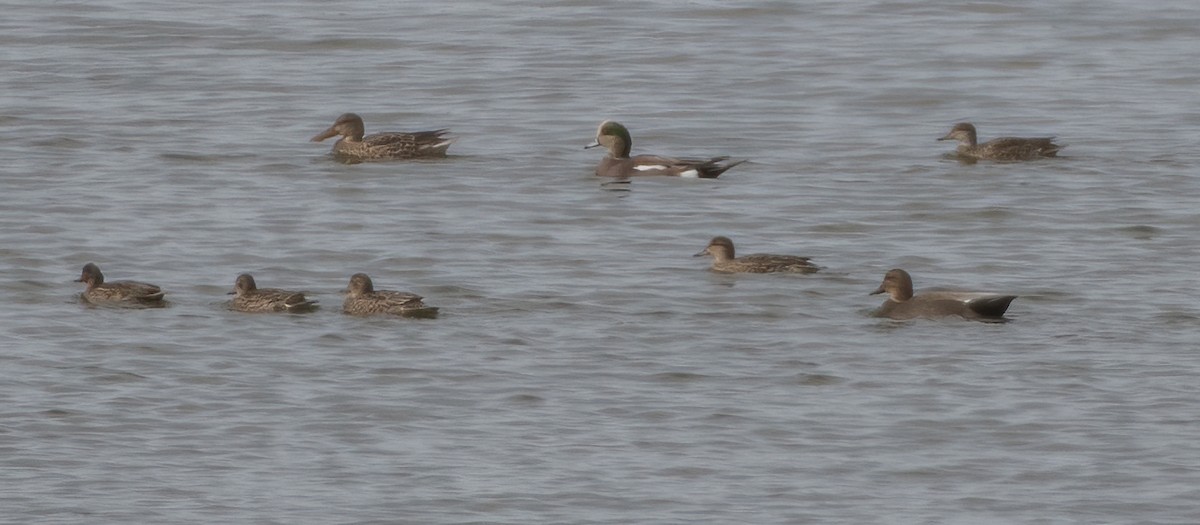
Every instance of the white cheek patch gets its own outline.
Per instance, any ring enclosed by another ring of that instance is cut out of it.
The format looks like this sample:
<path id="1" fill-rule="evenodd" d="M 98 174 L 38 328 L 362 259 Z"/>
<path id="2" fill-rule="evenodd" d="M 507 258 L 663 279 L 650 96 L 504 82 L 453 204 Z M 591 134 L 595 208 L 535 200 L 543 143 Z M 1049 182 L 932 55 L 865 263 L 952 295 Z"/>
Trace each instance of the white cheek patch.
<path id="1" fill-rule="evenodd" d="M 632 168 L 638 171 L 661 170 L 667 167 L 663 165 L 636 165 Z"/>
<path id="2" fill-rule="evenodd" d="M 695 169 L 690 169 L 679 173 L 679 177 L 686 178 L 699 178 L 699 171 Z"/>

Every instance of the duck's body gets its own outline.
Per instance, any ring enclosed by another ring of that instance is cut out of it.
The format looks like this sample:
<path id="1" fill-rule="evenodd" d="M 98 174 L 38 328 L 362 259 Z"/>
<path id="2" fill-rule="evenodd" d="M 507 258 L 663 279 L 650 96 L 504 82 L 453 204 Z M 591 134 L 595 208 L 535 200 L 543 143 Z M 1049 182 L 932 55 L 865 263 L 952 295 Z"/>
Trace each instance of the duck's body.
<path id="1" fill-rule="evenodd" d="M 149 305 L 162 305 L 165 293 L 159 286 L 142 282 L 128 280 L 105 282 L 104 277 L 98 266 L 92 263 L 88 263 L 82 268 L 81 277 L 75 281 L 88 284 L 86 290 L 81 294 L 81 298 L 88 303 L 100 305 L 106 304 Z"/>
<path id="2" fill-rule="evenodd" d="M 952 316 L 984 321 L 1001 321 L 1009 305 L 1018 296 L 992 293 L 960 291 L 928 291 L 914 295 L 911 276 L 903 269 L 892 269 L 886 274 L 881 286 L 871 294 L 887 293 L 889 297 L 878 309 L 873 312 L 873 316 L 902 320 L 921 318 L 931 319 Z"/>
<path id="3" fill-rule="evenodd" d="M 622 125 L 613 121 L 604 121 L 598 129 L 596 141 L 584 148 L 603 146 L 608 148 L 609 152 L 598 165 L 595 172 L 599 176 L 625 178 L 637 176 L 671 176 L 689 178 L 716 178 L 729 169 L 746 161 L 741 160 L 726 164 L 728 156 L 713 157 L 708 159 L 682 159 L 652 155 L 630 156 L 632 141 L 628 130 Z"/>
<path id="4" fill-rule="evenodd" d="M 445 129 L 415 132 L 384 132 L 364 136 L 364 125 L 361 117 L 353 113 L 347 113 L 340 116 L 331 127 L 310 139 L 316 143 L 337 135 L 343 136 L 333 146 L 332 152 L 335 156 L 355 160 L 401 160 L 405 159 L 445 157 L 447 149 L 456 139 L 444 135 L 449 131 Z"/>
<path id="5" fill-rule="evenodd" d="M 234 292 L 236 296 L 230 303 L 230 308 L 237 311 L 246 312 L 290 312 L 297 313 L 310 311 L 316 308 L 318 301 L 307 299 L 303 293 L 299 292 L 270 288 L 262 289 L 258 288 L 251 274 L 241 274 L 236 279 Z"/>
<path id="6" fill-rule="evenodd" d="M 412 293 L 387 290 L 375 290 L 370 277 L 363 273 L 358 273 L 351 277 L 343 305 L 343 312 L 352 315 L 365 315 L 386 314 L 408 316 L 431 317 L 436 316 L 438 308 L 425 305 L 421 296 Z"/>
<path id="7" fill-rule="evenodd" d="M 949 133 L 938 140 L 955 140 L 959 143 L 955 153 L 959 158 L 967 160 L 1020 161 L 1057 156 L 1058 151 L 1066 146 L 1053 143 L 1054 137 L 1037 137 L 1033 138 L 1003 137 L 979 144 L 975 127 L 969 123 L 960 123 L 955 125 Z"/>
<path id="8" fill-rule="evenodd" d="M 820 268 L 810 262 L 810 258 L 806 257 L 788 255 L 756 254 L 736 257 L 733 243 L 729 238 L 722 236 L 713 238 L 705 249 L 694 255 L 697 257 L 709 255 L 713 257 L 712 271 L 728 273 L 810 273 L 817 272 Z"/>

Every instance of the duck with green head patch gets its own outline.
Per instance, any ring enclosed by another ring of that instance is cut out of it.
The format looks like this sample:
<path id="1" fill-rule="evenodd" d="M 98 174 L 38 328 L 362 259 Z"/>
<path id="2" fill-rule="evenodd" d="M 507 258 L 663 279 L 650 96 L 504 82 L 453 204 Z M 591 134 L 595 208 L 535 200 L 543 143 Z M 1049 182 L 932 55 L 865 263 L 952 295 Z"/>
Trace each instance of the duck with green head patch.
<path id="1" fill-rule="evenodd" d="M 981 160 L 1006 161 L 1020 161 L 1057 156 L 1058 151 L 1066 146 L 1053 143 L 1054 137 L 1021 138 L 1017 137 L 1000 137 L 982 144 L 978 144 L 976 128 L 972 123 L 957 123 L 949 133 L 937 140 L 954 140 L 958 142 L 956 154 L 959 159 L 970 161 Z"/>
<path id="2" fill-rule="evenodd" d="M 681 159 L 651 155 L 630 156 L 632 140 L 627 128 L 618 122 L 607 120 L 600 124 L 595 142 L 585 147 L 589 148 L 601 146 L 608 148 L 608 153 L 601 161 L 596 169 L 596 175 L 601 176 L 623 178 L 654 175 L 693 178 L 716 178 L 727 170 L 746 161 L 741 160 L 730 163 L 724 163 L 729 160 L 728 156 L 715 157 L 707 159 Z"/>
<path id="3" fill-rule="evenodd" d="M 345 113 L 339 117 L 331 127 L 310 139 L 315 143 L 337 135 L 342 137 L 334 145 L 332 151 L 333 155 L 344 159 L 361 161 L 370 160 L 397 160 L 421 158 L 445 157 L 447 148 L 457 139 L 445 136 L 448 130 L 444 129 L 415 132 L 383 132 L 364 136 L 365 130 L 362 118 L 355 113 Z"/>

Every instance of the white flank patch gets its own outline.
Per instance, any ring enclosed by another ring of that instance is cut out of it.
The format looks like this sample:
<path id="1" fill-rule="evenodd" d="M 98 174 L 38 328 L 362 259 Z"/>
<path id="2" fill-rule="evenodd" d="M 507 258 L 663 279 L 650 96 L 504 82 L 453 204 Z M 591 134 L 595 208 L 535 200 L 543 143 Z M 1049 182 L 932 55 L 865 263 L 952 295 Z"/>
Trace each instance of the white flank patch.
<path id="1" fill-rule="evenodd" d="M 636 165 L 632 168 L 638 171 L 659 170 L 665 169 L 667 167 L 664 165 Z"/>
<path id="2" fill-rule="evenodd" d="M 699 178 L 699 171 L 695 169 L 690 169 L 680 173 L 678 177 L 687 178 Z"/>

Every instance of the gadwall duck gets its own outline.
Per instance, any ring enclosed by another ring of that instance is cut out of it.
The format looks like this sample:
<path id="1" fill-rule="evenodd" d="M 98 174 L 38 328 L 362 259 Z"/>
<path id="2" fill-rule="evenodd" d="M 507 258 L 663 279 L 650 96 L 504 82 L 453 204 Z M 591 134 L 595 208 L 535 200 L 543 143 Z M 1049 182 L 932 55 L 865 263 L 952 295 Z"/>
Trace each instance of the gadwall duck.
<path id="1" fill-rule="evenodd" d="M 887 272 L 880 286 L 871 295 L 887 293 L 889 297 L 873 314 L 874 316 L 902 320 L 917 318 L 937 318 L 951 316 L 957 316 L 969 319 L 997 321 L 1001 320 L 1009 305 L 1017 296 L 988 293 L 957 291 L 928 291 L 914 295 L 911 276 L 903 269 L 893 269 Z"/>
<path id="2" fill-rule="evenodd" d="M 608 153 L 597 166 L 595 173 L 600 176 L 626 178 L 634 176 L 658 175 L 691 178 L 716 178 L 727 170 L 746 161 L 741 160 L 726 164 L 728 156 L 714 157 L 706 160 L 696 159 L 680 159 L 650 155 L 642 155 L 630 157 L 632 142 L 629 132 L 622 124 L 606 119 L 598 128 L 596 141 L 584 149 L 602 146 L 608 147 Z"/>
<path id="3" fill-rule="evenodd" d="M 348 287 L 344 292 L 346 296 L 343 306 L 344 313 L 355 315 L 389 314 L 416 317 L 432 317 L 437 315 L 438 308 L 425 305 L 422 297 L 412 293 L 387 290 L 375 290 L 371 278 L 364 273 L 356 273 L 350 279 Z"/>
<path id="4" fill-rule="evenodd" d="M 1057 152 L 1066 146 L 1053 143 L 1054 137 L 1021 138 L 1015 137 L 1005 137 L 997 138 L 978 145 L 976 129 L 971 123 L 959 123 L 954 126 L 950 132 L 937 140 L 956 140 L 958 144 L 956 152 L 960 159 L 975 160 L 1018 161 L 1057 156 Z"/>
<path id="5" fill-rule="evenodd" d="M 711 270 L 719 272 L 734 273 L 812 273 L 818 271 L 819 267 L 812 264 L 808 257 L 784 255 L 755 254 L 736 257 L 733 242 L 728 237 L 718 236 L 712 239 L 704 250 L 693 256 L 698 257 L 709 255 L 713 257 Z"/>
<path id="6" fill-rule="evenodd" d="M 85 282 L 88 288 L 80 295 L 86 302 L 94 304 L 132 304 L 161 305 L 165 294 L 160 287 L 152 284 L 128 280 L 122 281 L 105 282 L 104 276 L 98 266 L 93 263 L 87 263 L 82 270 L 80 278 L 74 282 Z"/>
<path id="7" fill-rule="evenodd" d="M 334 124 L 326 130 L 312 138 L 311 141 L 318 142 L 337 135 L 343 136 L 333 145 L 332 152 L 335 156 L 357 160 L 387 160 L 438 157 L 445 157 L 447 148 L 457 139 L 443 136 L 449 131 L 445 129 L 405 133 L 401 132 L 386 132 L 372 134 L 364 137 L 365 130 L 362 118 L 355 113 L 345 113 L 337 118 Z"/>
<path id="8" fill-rule="evenodd" d="M 290 312 L 297 313 L 310 311 L 316 308 L 317 301 L 307 299 L 303 293 L 299 292 L 270 288 L 258 289 L 253 276 L 245 273 L 238 276 L 235 281 L 234 291 L 229 293 L 237 295 L 230 303 L 230 308 L 237 311 L 246 312 Z"/>

